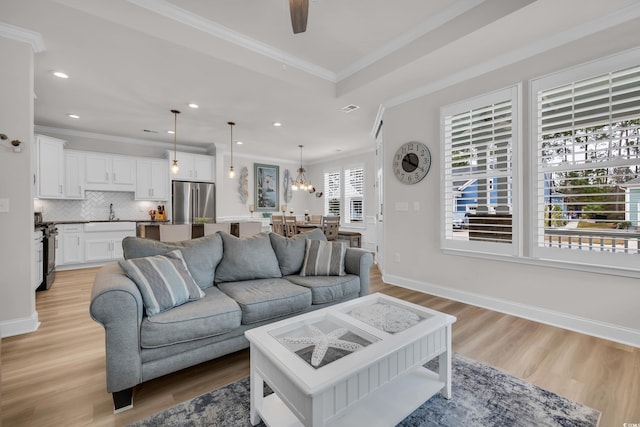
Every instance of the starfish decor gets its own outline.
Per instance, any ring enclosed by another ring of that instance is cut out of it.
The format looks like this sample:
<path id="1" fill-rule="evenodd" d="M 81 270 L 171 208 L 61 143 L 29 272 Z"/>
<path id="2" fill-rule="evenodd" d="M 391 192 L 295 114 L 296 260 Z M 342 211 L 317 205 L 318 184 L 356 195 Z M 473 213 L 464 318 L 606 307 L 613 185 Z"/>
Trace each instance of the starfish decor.
<path id="1" fill-rule="evenodd" d="M 338 328 L 326 334 L 316 327 L 311 325 L 306 325 L 311 334 L 309 337 L 286 337 L 282 338 L 283 342 L 293 344 L 314 344 L 315 346 L 312 354 L 311 361 L 312 366 L 317 367 L 322 361 L 329 347 L 337 348 L 350 351 L 354 351 L 362 347 L 360 344 L 338 339 L 349 331 L 345 328 Z"/>

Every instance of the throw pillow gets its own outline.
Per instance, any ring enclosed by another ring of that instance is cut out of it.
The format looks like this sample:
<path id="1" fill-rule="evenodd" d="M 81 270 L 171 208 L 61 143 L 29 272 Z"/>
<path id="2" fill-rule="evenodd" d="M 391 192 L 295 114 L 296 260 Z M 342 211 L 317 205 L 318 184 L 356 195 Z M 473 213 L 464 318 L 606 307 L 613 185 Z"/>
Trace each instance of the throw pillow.
<path id="1" fill-rule="evenodd" d="M 307 232 L 300 233 L 290 238 L 282 236 L 276 233 L 270 233 L 269 236 L 279 264 L 279 267 L 283 276 L 298 274 L 303 264 L 307 239 L 326 240 L 324 233 L 319 229 L 314 229 Z"/>
<path id="2" fill-rule="evenodd" d="M 200 299 L 205 295 L 195 282 L 188 269 L 186 263 L 180 250 L 175 250 L 162 255 L 118 261 L 120 266 L 127 276 L 133 280 L 140 290 L 145 308 L 149 317 L 190 301 Z"/>
<path id="3" fill-rule="evenodd" d="M 215 275 L 215 270 L 222 257 L 223 246 L 221 237 L 217 233 L 212 235 L 185 241 L 166 243 L 154 240 L 130 236 L 123 239 L 122 245 L 125 259 L 145 257 L 164 254 L 173 250 L 180 249 L 191 274 L 198 286 L 203 289 L 213 286 Z"/>
<path id="4" fill-rule="evenodd" d="M 304 260 L 302 268 L 300 272 L 300 276 L 345 276 L 344 260 L 346 251 L 346 244 L 342 242 L 314 240 L 307 240 Z"/>
<path id="5" fill-rule="evenodd" d="M 223 242 L 223 256 L 216 270 L 215 277 L 216 284 L 217 283 L 257 279 L 276 278 L 282 277 L 278 262 L 269 237 L 268 233 L 261 233 L 245 238 L 239 238 L 224 232 L 219 232 Z"/>

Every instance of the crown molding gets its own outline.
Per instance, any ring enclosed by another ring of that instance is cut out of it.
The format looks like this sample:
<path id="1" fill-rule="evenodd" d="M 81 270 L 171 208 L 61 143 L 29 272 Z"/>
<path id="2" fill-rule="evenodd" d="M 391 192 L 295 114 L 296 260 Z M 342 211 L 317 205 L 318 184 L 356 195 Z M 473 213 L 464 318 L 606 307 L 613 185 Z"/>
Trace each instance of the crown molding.
<path id="1" fill-rule="evenodd" d="M 52 134 L 59 136 L 78 137 L 83 138 L 96 139 L 105 141 L 138 145 L 143 146 L 173 150 L 175 144 L 166 142 L 147 140 L 90 132 L 71 129 L 60 128 L 37 125 L 35 127 L 35 133 Z M 177 144 L 178 149 L 190 152 L 206 154 L 209 150 L 204 147 L 197 147 L 189 145 Z"/>
<path id="2" fill-rule="evenodd" d="M 30 44 L 34 53 L 39 53 L 45 51 L 46 49 L 42 36 L 40 33 L 3 22 L 0 22 L 0 37 L 3 37 L 26 43 Z"/>
<path id="3" fill-rule="evenodd" d="M 391 108 L 430 94 L 481 75 L 504 67 L 591 35 L 640 17 L 640 4 L 634 4 L 621 9 L 613 13 L 564 31 L 518 49 L 513 50 L 490 60 L 467 68 L 457 73 L 452 74 L 445 78 L 420 87 L 384 101 L 382 105 L 387 108 Z"/>
<path id="4" fill-rule="evenodd" d="M 284 51 L 244 35 L 231 29 L 172 4 L 164 0 L 127 0 L 132 4 L 193 28 L 262 55 L 325 80 L 336 83 L 336 74 L 332 71 L 291 55 Z"/>
<path id="5" fill-rule="evenodd" d="M 396 51 L 406 46 L 437 28 L 483 3 L 486 0 L 461 0 L 434 16 L 402 34 L 381 47 L 346 67 L 337 73 L 337 81 L 340 81 L 353 75 Z"/>

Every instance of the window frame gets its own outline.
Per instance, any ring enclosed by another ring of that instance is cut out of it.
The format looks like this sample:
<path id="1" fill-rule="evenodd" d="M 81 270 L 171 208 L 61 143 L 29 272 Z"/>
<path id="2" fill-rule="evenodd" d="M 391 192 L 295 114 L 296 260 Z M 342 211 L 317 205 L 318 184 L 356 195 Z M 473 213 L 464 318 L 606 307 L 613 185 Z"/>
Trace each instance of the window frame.
<path id="1" fill-rule="evenodd" d="M 500 256 L 517 257 L 523 255 L 523 232 L 522 209 L 523 203 L 522 167 L 523 163 L 522 140 L 522 84 L 518 83 L 502 89 L 466 99 L 441 107 L 440 112 L 440 155 L 442 167 L 441 172 L 441 206 L 440 217 L 441 247 L 444 252 L 454 253 L 473 254 L 480 257 L 491 257 Z M 468 111 L 511 100 L 511 192 L 512 240 L 510 244 L 467 240 L 457 240 L 452 238 L 453 196 L 453 191 L 447 187 L 449 182 L 454 178 L 449 178 L 448 157 L 454 154 L 449 155 L 446 150 L 448 144 L 446 124 L 447 118 Z"/>
<path id="2" fill-rule="evenodd" d="M 342 168 L 343 186 L 342 184 L 343 209 L 341 217 L 343 218 L 342 222 L 345 226 L 356 227 L 364 227 L 365 217 L 365 186 L 366 182 L 365 169 L 364 164 L 354 164 L 356 165 L 346 166 Z M 347 187 L 347 172 L 355 171 L 356 170 L 361 170 L 362 179 L 361 182 L 361 196 L 348 196 L 346 191 Z M 351 216 L 352 202 L 358 200 L 360 201 L 360 208 L 361 212 L 359 221 L 353 221 Z"/>
<path id="3" fill-rule="evenodd" d="M 545 237 L 539 235 L 540 222 L 545 220 L 539 216 L 540 202 L 544 203 L 544 188 L 540 189 L 540 180 L 544 170 L 538 163 L 539 138 L 538 119 L 538 92 L 578 82 L 605 74 L 614 72 L 630 67 L 640 65 L 640 48 L 632 50 L 616 54 L 538 77 L 529 81 L 529 89 L 529 155 L 530 182 L 528 220 L 529 244 L 527 250 L 531 259 L 569 269 L 577 269 L 636 277 L 640 277 L 640 268 L 634 266 L 638 254 L 609 253 L 597 251 L 576 250 L 539 246 L 540 239 Z M 596 170 L 598 163 L 593 163 Z"/>
<path id="4" fill-rule="evenodd" d="M 364 163 L 357 163 L 326 169 L 323 172 L 323 185 L 325 186 L 323 195 L 324 215 L 330 215 L 328 209 L 330 200 L 327 196 L 327 174 L 337 174 L 340 180 L 339 198 L 337 197 L 339 204 L 339 213 L 341 220 L 341 225 L 353 228 L 366 228 L 366 168 Z M 362 169 L 362 197 L 349 197 L 349 202 L 353 200 L 361 200 L 362 212 L 362 220 L 354 222 L 350 220 L 350 216 L 351 203 L 347 203 L 347 198 L 345 189 L 346 185 L 346 172 L 358 169 Z"/>
<path id="5" fill-rule="evenodd" d="M 337 200 L 339 207 L 337 212 L 341 212 L 343 207 L 342 192 L 342 176 L 340 168 L 334 168 L 323 171 L 323 184 L 324 188 L 323 203 L 323 215 L 326 216 L 333 215 L 333 213 L 330 213 L 330 205 L 332 200 Z M 339 180 L 339 184 L 338 195 L 330 198 L 328 196 L 330 192 L 328 188 L 328 174 L 337 174 Z"/>

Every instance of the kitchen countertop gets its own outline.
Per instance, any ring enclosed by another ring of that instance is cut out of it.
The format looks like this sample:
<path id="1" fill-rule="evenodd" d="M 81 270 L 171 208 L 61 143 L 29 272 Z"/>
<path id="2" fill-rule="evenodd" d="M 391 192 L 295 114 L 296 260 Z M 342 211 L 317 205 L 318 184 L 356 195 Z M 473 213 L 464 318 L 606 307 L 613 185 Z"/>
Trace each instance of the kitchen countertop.
<path id="1" fill-rule="evenodd" d="M 118 222 L 134 222 L 138 225 L 143 224 L 151 224 L 149 225 L 168 223 L 168 220 L 153 220 L 127 219 L 121 219 L 116 221 L 104 220 L 71 220 L 49 221 L 43 221 L 41 225 L 60 224 L 60 225 L 69 224 L 76 224 L 95 223 Z"/>

